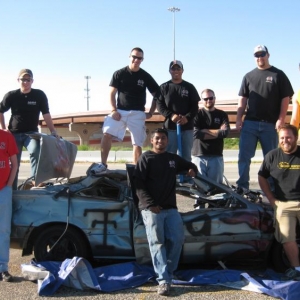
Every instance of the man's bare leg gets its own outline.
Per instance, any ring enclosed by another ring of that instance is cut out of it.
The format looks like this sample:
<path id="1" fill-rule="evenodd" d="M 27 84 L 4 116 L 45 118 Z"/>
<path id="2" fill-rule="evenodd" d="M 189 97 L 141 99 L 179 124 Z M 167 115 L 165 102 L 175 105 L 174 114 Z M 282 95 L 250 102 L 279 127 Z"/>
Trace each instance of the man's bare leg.
<path id="1" fill-rule="evenodd" d="M 299 251 L 298 246 L 296 242 L 286 242 L 288 243 L 284 243 L 283 246 L 284 250 L 291 265 L 291 266 L 295 267 L 299 267 Z"/>
<path id="2" fill-rule="evenodd" d="M 106 165 L 110 149 L 111 149 L 112 140 L 112 136 L 109 134 L 105 133 L 102 138 L 101 145 L 101 162 Z"/>
<path id="3" fill-rule="evenodd" d="M 142 148 L 139 146 L 133 145 L 133 160 L 134 164 L 137 164 L 137 162 L 142 153 Z"/>

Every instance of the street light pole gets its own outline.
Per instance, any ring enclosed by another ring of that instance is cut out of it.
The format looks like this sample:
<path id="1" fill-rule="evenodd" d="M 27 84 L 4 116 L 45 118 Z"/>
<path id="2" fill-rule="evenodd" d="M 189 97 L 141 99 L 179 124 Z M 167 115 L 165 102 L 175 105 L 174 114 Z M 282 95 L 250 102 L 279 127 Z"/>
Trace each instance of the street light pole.
<path id="1" fill-rule="evenodd" d="M 83 77 L 87 80 L 87 85 L 85 90 L 87 94 L 86 96 L 87 102 L 87 111 L 89 111 L 89 100 L 90 96 L 89 95 L 89 91 L 90 91 L 88 83 L 89 79 L 92 79 L 90 78 L 92 77 L 88 76 Z"/>
<path id="2" fill-rule="evenodd" d="M 175 59 L 175 13 L 180 11 L 180 9 L 175 7 L 171 7 L 167 9 L 171 12 L 173 12 L 173 45 L 174 61 Z"/>

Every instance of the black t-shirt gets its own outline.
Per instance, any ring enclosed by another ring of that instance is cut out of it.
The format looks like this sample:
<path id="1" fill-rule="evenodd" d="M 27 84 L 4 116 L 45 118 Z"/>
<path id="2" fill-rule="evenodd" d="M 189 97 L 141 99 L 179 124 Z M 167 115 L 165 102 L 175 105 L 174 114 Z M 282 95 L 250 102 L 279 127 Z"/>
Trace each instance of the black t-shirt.
<path id="1" fill-rule="evenodd" d="M 230 126 L 228 116 L 225 112 L 216 108 L 212 111 L 202 108 L 198 112 L 194 120 L 194 137 L 192 151 L 192 156 L 223 156 L 224 139 L 228 136 L 230 130 Z M 202 129 L 219 129 L 218 134 L 218 137 L 214 139 L 204 139 L 205 133 L 201 132 Z M 226 125 L 226 129 L 221 129 L 219 128 L 224 124 Z"/>
<path id="2" fill-rule="evenodd" d="M 177 208 L 176 203 L 176 174 L 192 169 L 197 173 L 197 167 L 192 163 L 185 160 L 176 154 L 166 152 L 159 154 L 152 151 L 145 151 L 139 159 L 134 172 L 134 179 L 136 188 L 136 192 L 139 199 L 139 209 L 142 210 L 152 206 L 156 206 L 158 205 L 165 209 L 172 208 Z"/>
<path id="3" fill-rule="evenodd" d="M 159 113 L 163 115 L 166 119 L 164 124 L 166 129 L 172 130 L 176 130 L 176 124 L 171 119 L 174 114 L 179 114 L 184 116 L 188 119 L 188 123 L 181 126 L 183 130 L 189 130 L 193 129 L 193 119 L 197 113 L 198 109 L 198 103 L 200 99 L 199 95 L 195 87 L 190 83 L 183 80 L 182 82 L 178 84 L 174 83 L 170 80 L 160 86 L 159 92 L 156 96 L 157 106 Z"/>
<path id="4" fill-rule="evenodd" d="M 246 97 L 248 98 L 246 115 L 245 120 L 263 120 L 275 124 L 278 119 L 280 111 L 282 99 L 286 97 L 292 97 L 294 92 L 290 82 L 284 72 L 272 66 L 269 69 L 263 70 L 257 68 L 251 71 L 244 76 L 241 87 L 239 92 L 239 96 Z"/>
<path id="5" fill-rule="evenodd" d="M 289 154 L 285 154 L 280 148 L 272 150 L 266 155 L 258 173 L 261 176 L 265 178 L 272 177 L 274 181 L 275 191 L 275 195 L 276 199 L 283 201 L 294 200 L 300 200 L 300 148 L 298 145 L 296 152 Z"/>
<path id="6" fill-rule="evenodd" d="M 20 89 L 18 89 L 7 93 L 0 104 L 0 112 L 3 113 L 11 109 L 11 116 L 8 128 L 11 132 L 16 133 L 22 133 L 32 131 L 38 131 L 38 126 L 40 111 L 43 115 L 49 113 L 48 99 L 43 91 L 36 89 L 32 89 L 28 94 L 23 94 Z"/>
<path id="7" fill-rule="evenodd" d="M 131 71 L 128 66 L 115 72 L 113 76 L 109 85 L 117 89 L 118 90 L 117 103 L 117 108 L 123 110 L 134 110 L 145 111 L 146 97 L 146 89 L 148 89 L 150 93 L 154 93 L 158 90 L 159 86 L 149 73 L 142 69 L 141 68 L 136 72 Z"/>

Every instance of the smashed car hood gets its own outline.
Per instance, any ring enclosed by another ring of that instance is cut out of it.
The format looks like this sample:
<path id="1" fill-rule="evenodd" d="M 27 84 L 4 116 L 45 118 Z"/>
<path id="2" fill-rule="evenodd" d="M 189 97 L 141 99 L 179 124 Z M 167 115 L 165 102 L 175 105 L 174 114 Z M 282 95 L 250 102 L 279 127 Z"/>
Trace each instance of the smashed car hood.
<path id="1" fill-rule="evenodd" d="M 59 139 L 53 136 L 40 133 L 28 134 L 32 138 L 40 140 L 40 151 L 39 160 L 35 176 L 35 185 L 39 184 L 50 179 L 57 178 L 70 178 L 75 160 L 77 152 L 77 146 L 61 138 Z"/>

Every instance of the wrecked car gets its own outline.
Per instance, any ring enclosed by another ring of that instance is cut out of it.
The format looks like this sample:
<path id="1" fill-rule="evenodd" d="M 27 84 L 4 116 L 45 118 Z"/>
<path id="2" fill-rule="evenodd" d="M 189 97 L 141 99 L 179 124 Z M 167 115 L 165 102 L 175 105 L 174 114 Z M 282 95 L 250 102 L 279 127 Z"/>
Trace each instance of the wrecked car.
<path id="1" fill-rule="evenodd" d="M 52 182 L 43 187 L 15 191 L 13 197 L 13 211 L 11 241 L 11 248 L 22 248 L 22 255 L 33 255 L 37 261 L 54 260 L 60 261 L 77 256 L 101 261 L 134 260 L 140 263 L 152 263 L 145 230 L 140 213 L 137 208 L 137 200 L 132 182 L 133 165 L 127 165 L 127 170 L 109 170 L 104 174 L 98 177 L 91 175 L 88 169 L 86 176 L 68 179 L 64 182 Z M 180 211 L 184 225 L 185 241 L 182 250 L 180 263 L 200 266 L 206 263 L 224 263 L 254 261 L 260 264 L 272 263 L 275 269 L 282 271 L 288 267 L 288 262 L 285 256 L 281 245 L 274 240 L 273 217 L 272 207 L 264 201 L 259 193 L 239 193 L 233 187 L 223 184 L 219 184 L 199 175 L 194 180 L 193 186 L 182 186 L 178 183 L 177 196 L 179 206 L 183 201 L 186 205 L 190 205 L 188 210 Z"/>

